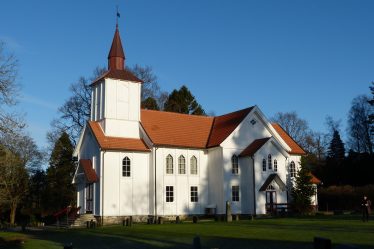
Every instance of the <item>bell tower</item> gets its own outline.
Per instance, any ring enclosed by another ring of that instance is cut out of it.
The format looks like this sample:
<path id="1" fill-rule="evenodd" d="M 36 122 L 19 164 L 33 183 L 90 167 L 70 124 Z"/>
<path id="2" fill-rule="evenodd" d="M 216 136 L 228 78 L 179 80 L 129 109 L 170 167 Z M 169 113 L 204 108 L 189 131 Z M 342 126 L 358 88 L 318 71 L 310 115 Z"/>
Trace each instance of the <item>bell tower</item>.
<path id="1" fill-rule="evenodd" d="M 91 120 L 99 122 L 106 136 L 133 138 L 139 138 L 140 120 L 141 92 L 141 87 L 142 81 L 125 69 L 125 54 L 123 48 L 117 23 L 108 58 L 108 70 L 101 76 L 92 83 Z"/>

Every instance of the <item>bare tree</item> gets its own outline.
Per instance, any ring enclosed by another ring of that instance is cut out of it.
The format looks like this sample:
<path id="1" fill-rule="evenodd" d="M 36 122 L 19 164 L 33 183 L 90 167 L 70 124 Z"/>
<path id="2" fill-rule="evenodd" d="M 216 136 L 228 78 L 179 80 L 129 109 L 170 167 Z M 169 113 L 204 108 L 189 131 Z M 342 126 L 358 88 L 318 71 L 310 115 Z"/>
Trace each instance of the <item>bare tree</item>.
<path id="1" fill-rule="evenodd" d="M 310 139 L 311 135 L 311 131 L 306 120 L 299 118 L 297 113 L 294 111 L 292 112 L 284 112 L 286 113 L 279 112 L 274 115 L 275 116 L 271 118 L 271 121 L 280 124 L 285 131 L 301 146 L 304 148 L 308 148 L 307 140 Z"/>
<path id="2" fill-rule="evenodd" d="M 142 88 L 142 93 L 141 97 L 142 101 L 143 102 L 150 98 L 156 100 L 158 106 L 162 109 L 168 97 L 168 93 L 161 90 L 157 80 L 157 76 L 154 73 L 152 67 L 148 66 L 144 66 L 144 67 L 137 64 L 136 64 L 132 67 L 128 67 L 127 69 L 140 79 L 143 81 Z"/>
<path id="3" fill-rule="evenodd" d="M 39 168 L 42 159 L 42 155 L 38 150 L 36 145 L 32 138 L 23 133 L 16 133 L 13 131 L 10 133 L 2 133 L 0 139 L 0 203 L 10 209 L 10 220 L 11 224 L 14 224 L 17 207 L 18 207 L 20 203 L 25 197 L 28 187 L 28 174 L 33 172 Z"/>
<path id="4" fill-rule="evenodd" d="M 19 116 L 14 113 L 10 113 L 6 112 L 3 108 L 5 106 L 11 106 L 17 103 L 16 99 L 19 90 L 19 86 L 16 81 L 18 73 L 18 61 L 14 55 L 6 50 L 5 43 L 2 41 L 0 41 L 0 132 L 8 132 L 14 129 L 20 129 L 24 127 L 24 123 L 22 121 Z"/>
<path id="5" fill-rule="evenodd" d="M 20 159 L 17 155 L 8 150 L 1 146 L 0 147 L 0 205 L 10 208 L 10 223 L 14 225 L 15 221 L 16 211 L 19 204 L 25 196 L 27 192 L 28 178 L 27 172 Z"/>
<path id="6" fill-rule="evenodd" d="M 88 78 L 84 77 L 80 77 L 78 81 L 72 84 L 70 87 L 71 96 L 58 110 L 60 117 L 51 121 L 52 130 L 47 134 L 47 138 L 51 147 L 50 150 L 62 133 L 66 132 L 75 146 L 76 144 L 82 129 L 90 117 L 91 105 L 91 88 L 90 86 L 91 82 L 103 74 L 106 70 L 105 68 L 97 67 L 94 71 L 92 76 Z M 160 102 L 164 102 L 167 97 L 167 93 L 162 92 L 157 82 L 157 78 L 152 71 L 152 68 L 148 66 L 143 67 L 136 64 L 135 66 L 127 69 L 144 82 L 142 85 L 142 98 L 143 100 L 149 97 L 154 98 L 160 107 Z"/>
<path id="7" fill-rule="evenodd" d="M 55 119 L 51 122 L 52 129 L 47 135 L 47 139 L 52 147 L 62 133 L 65 132 L 69 135 L 75 145 L 79 137 L 81 131 L 84 126 L 89 119 L 90 115 L 91 101 L 91 89 L 90 85 L 93 80 L 100 76 L 105 72 L 105 68 L 98 67 L 94 69 L 93 74 L 90 78 L 80 77 L 77 82 L 71 84 L 70 88 L 71 96 L 58 110 L 60 117 Z"/>
<path id="8" fill-rule="evenodd" d="M 369 116 L 372 112 L 372 107 L 369 103 L 369 97 L 365 95 L 361 95 L 353 99 L 351 108 L 348 115 L 348 124 L 347 133 L 349 134 L 349 138 L 348 142 L 350 149 L 356 152 L 360 153 L 364 152 L 372 154 L 373 152 L 373 136 L 370 131 L 370 125 Z"/>
<path id="9" fill-rule="evenodd" d="M 18 62 L 16 58 L 13 53 L 8 53 L 5 48 L 5 43 L 0 40 L 0 105 L 2 104 L 11 105 L 16 103 L 15 97 L 20 87 L 16 84 L 16 80 L 18 73 Z"/>

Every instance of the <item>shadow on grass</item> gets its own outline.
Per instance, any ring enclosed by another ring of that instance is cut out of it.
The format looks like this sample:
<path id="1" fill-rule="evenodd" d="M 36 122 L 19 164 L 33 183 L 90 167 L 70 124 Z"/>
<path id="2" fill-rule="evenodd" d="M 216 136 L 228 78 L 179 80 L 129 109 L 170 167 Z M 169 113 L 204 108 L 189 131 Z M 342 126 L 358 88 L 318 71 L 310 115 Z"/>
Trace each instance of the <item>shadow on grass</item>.
<path id="1" fill-rule="evenodd" d="M 11 238 L 7 239 L 0 237 L 0 248 L 14 249 L 18 249 L 22 248 L 23 240 L 24 239 L 18 238 Z M 0 235 L 1 237 L 1 233 Z"/>
<path id="2" fill-rule="evenodd" d="M 0 248 L 8 248 L 15 249 L 22 248 L 26 249 L 43 248 L 53 249 L 58 248 L 63 249 L 63 245 L 72 243 L 74 249 L 132 248 L 192 248 L 194 235 L 199 234 L 203 248 L 218 248 L 223 249 L 228 248 L 285 249 L 292 248 L 313 249 L 313 236 L 319 236 L 331 238 L 333 243 L 349 243 L 358 245 L 362 249 L 373 248 L 374 242 L 370 242 L 373 226 L 356 222 L 328 223 L 314 219 L 314 223 L 301 219 L 271 220 L 244 221 L 229 223 L 213 223 L 185 224 L 144 225 L 140 224 L 129 227 L 114 226 L 91 229 L 50 230 L 38 231 L 30 231 L 9 236 L 2 239 L 0 233 Z M 24 238 L 27 242 L 21 246 L 20 241 L 10 242 L 6 240 L 18 240 Z M 357 239 L 346 239 L 351 236 Z"/>
<path id="3" fill-rule="evenodd" d="M 76 230 L 71 231 L 49 231 L 27 232 L 28 236 L 35 239 L 52 241 L 61 245 L 61 249 L 66 244 L 72 243 L 74 249 L 87 249 L 120 248 L 133 248 L 137 249 L 152 248 L 193 248 L 193 236 L 185 236 L 177 238 L 173 236 L 168 236 L 165 234 L 159 237 L 157 233 L 154 237 L 131 234 L 117 235 L 119 234 L 98 233 L 94 233 Z M 313 247 L 312 243 L 307 243 L 290 241 L 268 240 L 247 239 L 239 238 L 221 238 L 212 236 L 208 237 L 202 236 L 201 239 L 202 248 L 212 248 L 227 249 L 235 248 L 239 249 L 243 248 L 250 249 L 270 249 L 275 248 L 280 249 L 292 249 L 296 248 L 305 249 L 312 249 Z M 13 249 L 24 248 L 20 246 L 18 247 L 9 244 L 9 247 L 3 247 Z"/>

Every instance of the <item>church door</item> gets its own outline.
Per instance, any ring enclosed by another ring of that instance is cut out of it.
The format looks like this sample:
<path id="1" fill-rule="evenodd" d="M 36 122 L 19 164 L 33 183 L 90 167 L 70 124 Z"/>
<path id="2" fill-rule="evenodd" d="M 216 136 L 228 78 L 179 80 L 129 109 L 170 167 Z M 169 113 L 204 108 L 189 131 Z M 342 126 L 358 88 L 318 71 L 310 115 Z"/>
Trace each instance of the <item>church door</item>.
<path id="1" fill-rule="evenodd" d="M 87 185 L 86 183 L 86 213 L 92 213 L 93 209 L 93 185 L 92 183 L 88 183 Z"/>
<path id="2" fill-rule="evenodd" d="M 276 211 L 276 202 L 277 204 L 276 197 L 276 191 L 266 191 L 266 212 L 268 213 L 272 213 Z"/>

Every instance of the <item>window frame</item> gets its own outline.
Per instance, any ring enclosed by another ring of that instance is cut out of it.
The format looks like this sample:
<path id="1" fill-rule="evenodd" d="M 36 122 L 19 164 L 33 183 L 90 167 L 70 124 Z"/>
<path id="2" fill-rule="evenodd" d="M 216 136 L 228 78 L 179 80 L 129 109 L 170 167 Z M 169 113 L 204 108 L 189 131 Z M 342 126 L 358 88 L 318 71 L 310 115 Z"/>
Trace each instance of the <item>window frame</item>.
<path id="1" fill-rule="evenodd" d="M 274 158 L 273 169 L 276 173 L 278 168 L 277 166 L 278 166 L 276 158 L 275 160 Z"/>
<path id="2" fill-rule="evenodd" d="M 178 174 L 186 174 L 186 161 L 184 156 L 182 155 L 181 154 L 178 158 Z"/>
<path id="3" fill-rule="evenodd" d="M 168 202 L 174 202 L 174 186 L 166 186 L 165 191 L 165 201 Z"/>
<path id="4" fill-rule="evenodd" d="M 232 197 L 232 199 L 231 197 L 232 202 L 239 202 L 240 200 L 240 190 L 239 185 L 233 185 L 232 188 L 232 194 L 231 192 Z"/>
<path id="5" fill-rule="evenodd" d="M 127 156 L 125 156 L 122 161 L 122 177 L 131 177 L 131 161 L 129 157 Z"/>
<path id="6" fill-rule="evenodd" d="M 168 154 L 166 158 L 166 174 L 174 174 L 173 165 L 173 157 L 170 155 L 172 154 Z"/>
<path id="7" fill-rule="evenodd" d="M 190 202 L 197 203 L 198 201 L 198 186 L 190 186 Z"/>
<path id="8" fill-rule="evenodd" d="M 239 173 L 239 161 L 238 156 L 234 154 L 231 159 L 232 167 L 231 173 L 234 175 L 238 175 Z"/>
<path id="9" fill-rule="evenodd" d="M 273 169 L 272 160 L 272 155 L 270 154 L 268 154 L 268 169 L 271 170 Z"/>
<path id="10" fill-rule="evenodd" d="M 265 158 L 263 158 L 262 163 L 262 172 L 266 172 L 267 168 L 267 162 Z"/>
<path id="11" fill-rule="evenodd" d="M 296 165 L 294 161 L 291 161 L 290 166 L 290 177 L 292 178 L 296 177 Z"/>
<path id="12" fill-rule="evenodd" d="M 198 175 L 198 167 L 197 160 L 196 156 L 192 155 L 194 156 L 191 156 L 190 161 L 190 174 L 193 175 Z M 193 162 L 194 160 L 195 164 L 194 166 L 192 162 Z"/>

